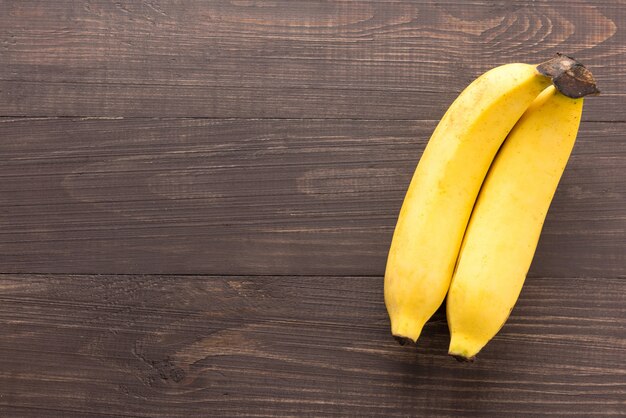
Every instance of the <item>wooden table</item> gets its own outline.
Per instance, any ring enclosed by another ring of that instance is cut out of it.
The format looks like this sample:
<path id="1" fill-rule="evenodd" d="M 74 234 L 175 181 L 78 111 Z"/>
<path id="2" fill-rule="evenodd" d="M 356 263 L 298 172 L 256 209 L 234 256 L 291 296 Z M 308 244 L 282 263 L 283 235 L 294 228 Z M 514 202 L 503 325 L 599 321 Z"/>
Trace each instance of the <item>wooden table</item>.
<path id="1" fill-rule="evenodd" d="M 4 417 L 73 417 L 328 416 L 605 416 L 626 414 L 626 5 L 622 0 L 425 2 L 409 0 L 134 0 L 0 0 L 0 415 Z M 578 142 L 551 209 L 527 283 L 507 325 L 472 364 L 459 364 L 446 354 L 449 337 L 443 309 L 426 327 L 417 347 L 400 347 L 391 337 L 382 295 L 385 260 L 396 217 L 412 172 L 436 123 L 452 100 L 472 79 L 493 66 L 512 61 L 540 62 L 559 51 L 574 55 L 592 70 L 604 95 L 587 100 Z"/>

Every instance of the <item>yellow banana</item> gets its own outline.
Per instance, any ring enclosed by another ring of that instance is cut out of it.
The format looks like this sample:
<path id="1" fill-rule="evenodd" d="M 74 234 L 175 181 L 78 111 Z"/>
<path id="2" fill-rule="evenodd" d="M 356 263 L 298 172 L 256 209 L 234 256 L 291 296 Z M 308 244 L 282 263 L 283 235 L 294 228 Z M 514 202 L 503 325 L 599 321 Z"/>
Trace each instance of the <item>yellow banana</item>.
<path id="1" fill-rule="evenodd" d="M 550 78 L 540 74 L 534 65 L 516 63 L 497 67 L 485 73 L 468 86 L 450 107 L 436 128 L 423 154 L 412 179 L 399 215 L 387 261 L 384 286 L 385 302 L 390 317 L 392 334 L 402 342 L 408 339 L 416 341 L 425 323 L 440 306 L 448 290 L 466 226 L 482 183 L 496 153 L 509 132 L 538 94 L 550 84 Z"/>
<path id="2" fill-rule="evenodd" d="M 518 298 L 537 245 L 546 214 L 574 144 L 582 114 L 583 100 L 566 97 L 550 85 L 539 95 L 512 130 L 496 157 L 482 187 L 465 234 L 447 300 L 447 316 L 451 337 L 449 353 L 458 358 L 471 360 L 496 334 L 504 324 Z"/>

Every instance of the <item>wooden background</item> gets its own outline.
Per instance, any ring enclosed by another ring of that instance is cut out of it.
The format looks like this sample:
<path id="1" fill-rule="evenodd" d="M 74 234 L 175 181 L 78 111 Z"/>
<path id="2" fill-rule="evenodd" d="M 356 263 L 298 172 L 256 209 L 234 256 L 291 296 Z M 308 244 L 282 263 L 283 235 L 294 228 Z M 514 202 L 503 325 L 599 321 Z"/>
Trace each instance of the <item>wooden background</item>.
<path id="1" fill-rule="evenodd" d="M 236 0 L 0 0 L 0 417 L 15 417 L 375 416 L 624 416 L 626 411 L 626 3 L 622 0 L 584 1 Z M 604 95 L 587 100 L 578 143 L 554 201 L 527 283 L 508 323 L 473 364 L 461 364 L 446 355 L 449 334 L 442 311 L 427 326 L 417 347 L 399 347 L 389 334 L 382 293 L 386 253 L 408 181 L 433 128 L 455 96 L 476 76 L 495 65 L 516 61 L 540 62 L 559 51 L 574 55 L 592 70 Z"/>

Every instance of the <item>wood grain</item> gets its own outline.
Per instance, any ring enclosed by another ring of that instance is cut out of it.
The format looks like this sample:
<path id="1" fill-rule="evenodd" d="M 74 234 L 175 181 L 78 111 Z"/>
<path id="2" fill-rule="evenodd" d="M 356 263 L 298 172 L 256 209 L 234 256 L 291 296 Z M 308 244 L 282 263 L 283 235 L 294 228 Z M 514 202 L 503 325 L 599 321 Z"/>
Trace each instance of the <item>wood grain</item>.
<path id="1" fill-rule="evenodd" d="M 588 1 L 443 2 L 385 1 L 249 1 L 203 0 L 81 1 L 0 0 L 0 116 L 106 116 L 187 117 L 411 119 L 438 120 L 452 100 L 472 79 L 493 66 L 509 62 L 541 62 L 559 51 L 575 55 L 592 69 L 604 94 L 602 99 L 589 101 L 586 120 L 624 121 L 623 107 L 626 100 L 626 85 L 621 81 L 625 75 L 626 9 L 620 2 Z"/>
<path id="2" fill-rule="evenodd" d="M 382 277 L 262 277 L 88 276 L 4 275 L 0 277 L 0 382 L 3 394 L 0 409 L 4 416 L 99 416 L 181 417 L 198 416 L 425 416 L 520 416 L 621 415 L 626 405 L 626 281 L 603 279 L 529 279 L 508 323 L 473 364 L 460 364 L 445 354 L 449 338 L 444 316 L 441 312 L 426 327 L 418 347 L 400 347 L 388 334 L 388 321 L 382 299 Z"/>
<path id="3" fill-rule="evenodd" d="M 271 0 L 0 0 L 0 417 L 55 417 L 346 416 L 365 417 L 448 416 L 452 417 L 623 416 L 626 409 L 626 122 L 626 5 L 623 0 L 530 1 Z M 460 364 L 445 355 L 449 338 L 443 309 L 427 324 L 418 347 L 399 347 L 391 337 L 382 295 L 384 263 L 396 217 L 412 172 L 436 123 L 457 94 L 476 76 L 500 63 L 544 61 L 558 51 L 576 56 L 594 72 L 603 95 L 587 100 L 579 139 L 550 211 L 527 283 L 508 323 L 473 364 Z"/>
<path id="4" fill-rule="evenodd" d="M 0 249 L 0 272 L 227 274 L 381 275 L 397 214 L 413 171 L 435 123 L 406 121 L 301 120 L 85 119 L 55 118 L 38 120 L 5 119 L 0 122 Z M 626 197 L 626 145 L 621 124 L 584 123 L 573 155 L 550 212 L 531 274 L 544 277 L 593 276 L 626 277 L 624 204 Z"/>

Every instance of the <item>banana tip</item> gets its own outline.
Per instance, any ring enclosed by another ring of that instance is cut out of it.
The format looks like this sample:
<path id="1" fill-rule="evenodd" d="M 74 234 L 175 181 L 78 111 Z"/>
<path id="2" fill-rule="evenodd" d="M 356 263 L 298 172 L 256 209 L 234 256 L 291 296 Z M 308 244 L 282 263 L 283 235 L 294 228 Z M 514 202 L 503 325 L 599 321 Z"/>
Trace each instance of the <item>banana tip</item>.
<path id="1" fill-rule="evenodd" d="M 415 341 L 414 341 L 410 338 L 403 336 L 394 335 L 393 338 L 402 346 L 409 344 L 415 344 Z"/>
<path id="2" fill-rule="evenodd" d="M 450 353 L 448 354 L 457 360 L 457 361 L 465 363 L 472 363 L 475 361 L 476 357 L 474 356 L 470 357 L 466 357 L 462 355 L 458 354 Z"/>

